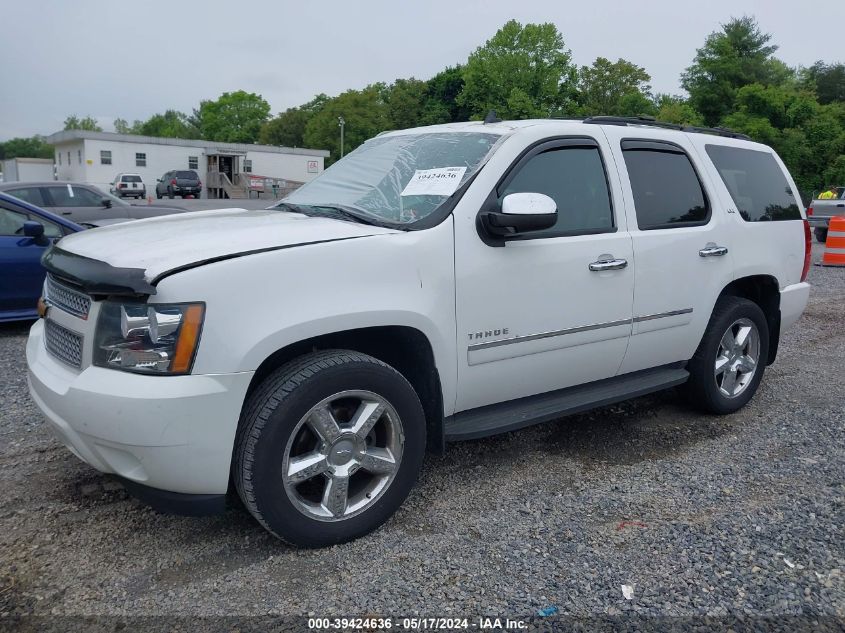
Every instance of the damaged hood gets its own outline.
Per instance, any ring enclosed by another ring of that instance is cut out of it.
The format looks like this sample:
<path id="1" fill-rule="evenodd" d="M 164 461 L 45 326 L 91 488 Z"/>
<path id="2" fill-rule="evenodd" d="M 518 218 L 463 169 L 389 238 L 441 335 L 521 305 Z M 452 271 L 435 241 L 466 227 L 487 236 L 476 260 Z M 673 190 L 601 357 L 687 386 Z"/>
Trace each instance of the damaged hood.
<path id="1" fill-rule="evenodd" d="M 44 255 L 44 265 L 49 270 L 89 288 L 92 292 L 117 292 L 122 280 L 135 280 L 128 286 L 135 289 L 135 294 L 154 294 L 154 285 L 158 279 L 176 270 L 194 267 L 201 264 L 261 252 L 303 245 L 398 232 L 391 229 L 326 218 L 313 217 L 272 209 L 253 210 L 235 209 L 218 209 L 165 216 L 113 225 L 76 233 L 65 237 Z M 98 282 L 105 285 L 98 289 Z"/>

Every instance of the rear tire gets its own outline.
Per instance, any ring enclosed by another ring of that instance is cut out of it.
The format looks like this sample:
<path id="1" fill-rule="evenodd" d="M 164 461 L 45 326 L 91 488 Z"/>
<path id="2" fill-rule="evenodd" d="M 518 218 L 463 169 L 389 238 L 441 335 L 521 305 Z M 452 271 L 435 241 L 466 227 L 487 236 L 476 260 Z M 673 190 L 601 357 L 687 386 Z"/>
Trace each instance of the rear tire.
<path id="1" fill-rule="evenodd" d="M 766 317 L 758 305 L 744 298 L 727 296 L 717 302 L 699 347 L 687 367 L 691 376 L 685 387 L 688 398 L 693 405 L 707 412 L 718 414 L 732 413 L 743 407 L 754 395 L 761 381 L 768 358 L 769 340 L 769 331 Z"/>
<path id="2" fill-rule="evenodd" d="M 162 197 L 161 193 L 157 190 L 156 193 L 156 198 L 160 200 Z"/>
<path id="3" fill-rule="evenodd" d="M 269 375 L 248 399 L 240 420 L 233 462 L 233 479 L 239 496 L 251 514 L 271 533 L 290 544 L 305 547 L 320 547 L 355 539 L 377 529 L 400 507 L 416 481 L 423 460 L 426 436 L 424 413 L 416 392 L 406 379 L 393 368 L 372 357 L 354 351 L 332 350 L 309 354 L 294 360 Z"/>
<path id="4" fill-rule="evenodd" d="M 814 234 L 817 242 L 822 243 L 826 243 L 828 231 L 828 229 L 824 228 L 814 228 Z"/>

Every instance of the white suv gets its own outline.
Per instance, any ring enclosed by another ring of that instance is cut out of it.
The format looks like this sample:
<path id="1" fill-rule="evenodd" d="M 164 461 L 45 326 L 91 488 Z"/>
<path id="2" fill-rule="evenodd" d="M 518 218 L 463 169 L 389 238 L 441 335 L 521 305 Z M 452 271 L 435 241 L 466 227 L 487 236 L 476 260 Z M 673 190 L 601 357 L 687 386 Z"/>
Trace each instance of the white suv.
<path id="1" fill-rule="evenodd" d="M 773 150 L 723 130 L 684 129 L 637 119 L 604 118 L 505 122 L 489 119 L 380 134 L 270 210 L 210 210 L 139 221 L 67 236 L 44 256 L 48 272 L 41 319 L 31 330 L 27 351 L 31 394 L 66 446 L 96 469 L 119 476 L 133 493 L 161 508 L 191 513 L 218 511 L 232 483 L 250 512 L 273 534 L 296 545 L 319 546 L 355 538 L 375 529 L 396 511 L 415 483 L 426 448 L 442 451 L 446 442 L 484 437 L 670 387 L 681 385 L 693 404 L 711 413 L 731 413 L 749 402 L 776 353 L 781 332 L 799 318 L 808 299 L 809 232 L 795 184 Z"/>
<path id="2" fill-rule="evenodd" d="M 110 191 L 111 194 L 122 198 L 127 197 L 142 198 L 146 197 L 146 189 L 140 174 L 122 173 L 117 175 L 111 184 Z"/>

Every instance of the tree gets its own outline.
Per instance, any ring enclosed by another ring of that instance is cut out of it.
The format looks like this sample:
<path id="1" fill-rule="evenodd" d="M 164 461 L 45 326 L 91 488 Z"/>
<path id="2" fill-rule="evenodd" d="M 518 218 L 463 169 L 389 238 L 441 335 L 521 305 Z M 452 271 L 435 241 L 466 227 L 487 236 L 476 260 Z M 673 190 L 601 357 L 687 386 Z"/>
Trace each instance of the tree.
<path id="1" fill-rule="evenodd" d="M 807 89 L 815 91 L 821 104 L 828 104 L 836 101 L 845 102 L 845 63 L 826 64 L 822 61 L 817 61 L 810 67 L 799 71 L 799 79 L 802 85 Z"/>
<path id="2" fill-rule="evenodd" d="M 406 79 L 397 79 L 385 92 L 386 111 L 389 127 L 393 129 L 402 129 L 420 126 L 427 101 L 427 83 L 413 78 Z"/>
<path id="3" fill-rule="evenodd" d="M 690 104 L 687 100 L 679 96 L 664 94 L 658 94 L 655 99 L 655 104 L 657 111 L 656 118 L 661 121 L 682 125 L 700 126 L 704 125 L 703 117 Z"/>
<path id="4" fill-rule="evenodd" d="M 325 94 L 319 94 L 315 98 L 299 107 L 289 108 L 263 125 L 259 134 L 259 142 L 263 144 L 291 147 L 305 147 L 304 134 L 308 123 L 315 114 L 320 111 L 329 99 Z"/>
<path id="5" fill-rule="evenodd" d="M 579 70 L 577 85 L 581 113 L 585 115 L 632 115 L 649 113 L 655 109 L 650 97 L 651 89 L 649 84 L 651 77 L 643 68 L 621 58 L 614 62 L 599 56 L 591 66 L 584 66 Z M 637 112 L 637 108 L 643 111 Z"/>
<path id="6" fill-rule="evenodd" d="M 46 143 L 43 136 L 37 135 L 27 138 L 14 138 L 0 144 L 0 159 L 23 158 L 47 158 L 49 159 L 54 157 L 54 150 L 53 146 Z"/>
<path id="7" fill-rule="evenodd" d="M 428 80 L 426 88 L 426 99 L 419 124 L 424 125 L 470 120 L 471 112 L 467 107 L 457 101 L 458 96 L 464 88 L 463 68 L 460 64 L 453 67 L 448 67 Z"/>
<path id="8" fill-rule="evenodd" d="M 754 18 L 745 16 L 730 20 L 721 30 L 710 34 L 707 38 L 703 47 L 698 49 L 692 64 L 682 73 L 681 84 L 690 96 L 691 105 L 702 114 L 706 125 L 716 125 L 724 116 L 733 111 L 737 91 L 744 86 L 754 83 L 767 85 L 784 83 L 791 71 L 782 63 L 772 57 L 778 46 L 768 44 L 772 35 L 762 33 Z"/>
<path id="9" fill-rule="evenodd" d="M 66 118 L 64 122 L 64 130 L 82 130 L 99 132 L 103 131 L 95 119 L 89 115 L 81 118 L 74 114 Z"/>
<path id="10" fill-rule="evenodd" d="M 122 134 L 140 134 L 140 129 L 143 124 L 143 121 L 135 120 L 131 126 L 124 118 L 116 118 L 113 123 L 116 132 Z"/>
<path id="11" fill-rule="evenodd" d="M 306 147 L 328 149 L 331 153 L 328 164 L 340 158 L 340 130 L 338 118 L 342 116 L 345 120 L 344 135 L 344 150 L 347 154 L 366 140 L 388 128 L 389 122 L 384 96 L 386 88 L 383 84 L 373 84 L 361 90 L 349 90 L 334 98 L 327 101 L 320 111 L 314 115 L 307 125 L 304 136 Z"/>
<path id="12" fill-rule="evenodd" d="M 244 143 L 252 143 L 258 140 L 261 127 L 268 118 L 270 111 L 270 105 L 260 95 L 239 90 L 231 93 L 225 93 L 214 101 L 202 101 L 198 110 L 199 126 L 202 137 L 213 141 Z"/>
<path id="13" fill-rule="evenodd" d="M 196 139 L 201 137 L 200 131 L 190 124 L 189 120 L 186 114 L 175 110 L 168 110 L 161 114 L 155 114 L 146 121 L 142 122 L 136 122 L 132 129 L 132 133 L 148 136 L 176 138 Z"/>
<path id="14" fill-rule="evenodd" d="M 480 118 L 493 109 L 503 118 L 543 117 L 565 112 L 569 104 L 575 71 L 570 62 L 570 52 L 564 48 L 564 39 L 552 23 L 522 25 L 515 20 L 510 20 L 493 37 L 471 54 L 463 70 L 464 86 L 457 98 L 458 104 L 466 107 L 472 116 Z"/>

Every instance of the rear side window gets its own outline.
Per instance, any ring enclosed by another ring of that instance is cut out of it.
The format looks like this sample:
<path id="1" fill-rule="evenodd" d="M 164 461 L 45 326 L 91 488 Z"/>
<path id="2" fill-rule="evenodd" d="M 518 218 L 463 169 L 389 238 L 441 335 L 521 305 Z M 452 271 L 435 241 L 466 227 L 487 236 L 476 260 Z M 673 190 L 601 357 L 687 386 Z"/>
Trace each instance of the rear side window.
<path id="1" fill-rule="evenodd" d="M 175 171 L 175 177 L 181 179 L 188 179 L 197 180 L 198 178 L 197 174 L 193 171 Z"/>
<path id="2" fill-rule="evenodd" d="M 137 175 L 124 175 L 121 179 L 122 182 L 133 182 L 138 183 L 142 182 L 142 179 Z"/>
<path id="3" fill-rule="evenodd" d="M 529 158 L 498 193 L 500 200 L 508 194 L 529 192 L 546 194 L 557 202 L 558 218 L 555 226 L 545 231 L 532 232 L 527 238 L 534 239 L 559 235 L 609 232 L 614 228 L 611 201 L 602 159 L 598 147 L 563 147 L 545 150 Z"/>
<path id="4" fill-rule="evenodd" d="M 7 191 L 7 193 L 36 206 L 42 207 L 47 206 L 42 194 L 41 188 L 37 187 L 23 187 Z"/>
<path id="5" fill-rule="evenodd" d="M 749 222 L 766 221 L 793 220 L 801 219 L 801 214 L 796 200 L 785 176 L 772 155 L 767 152 L 741 148 L 707 144 L 706 150 L 731 196 L 741 217 Z"/>
<path id="6" fill-rule="evenodd" d="M 672 145 L 654 142 L 624 141 L 622 147 L 633 194 L 639 230 L 682 227 L 706 224 L 709 219 L 709 206 L 699 179 L 687 155 L 681 150 Z"/>

